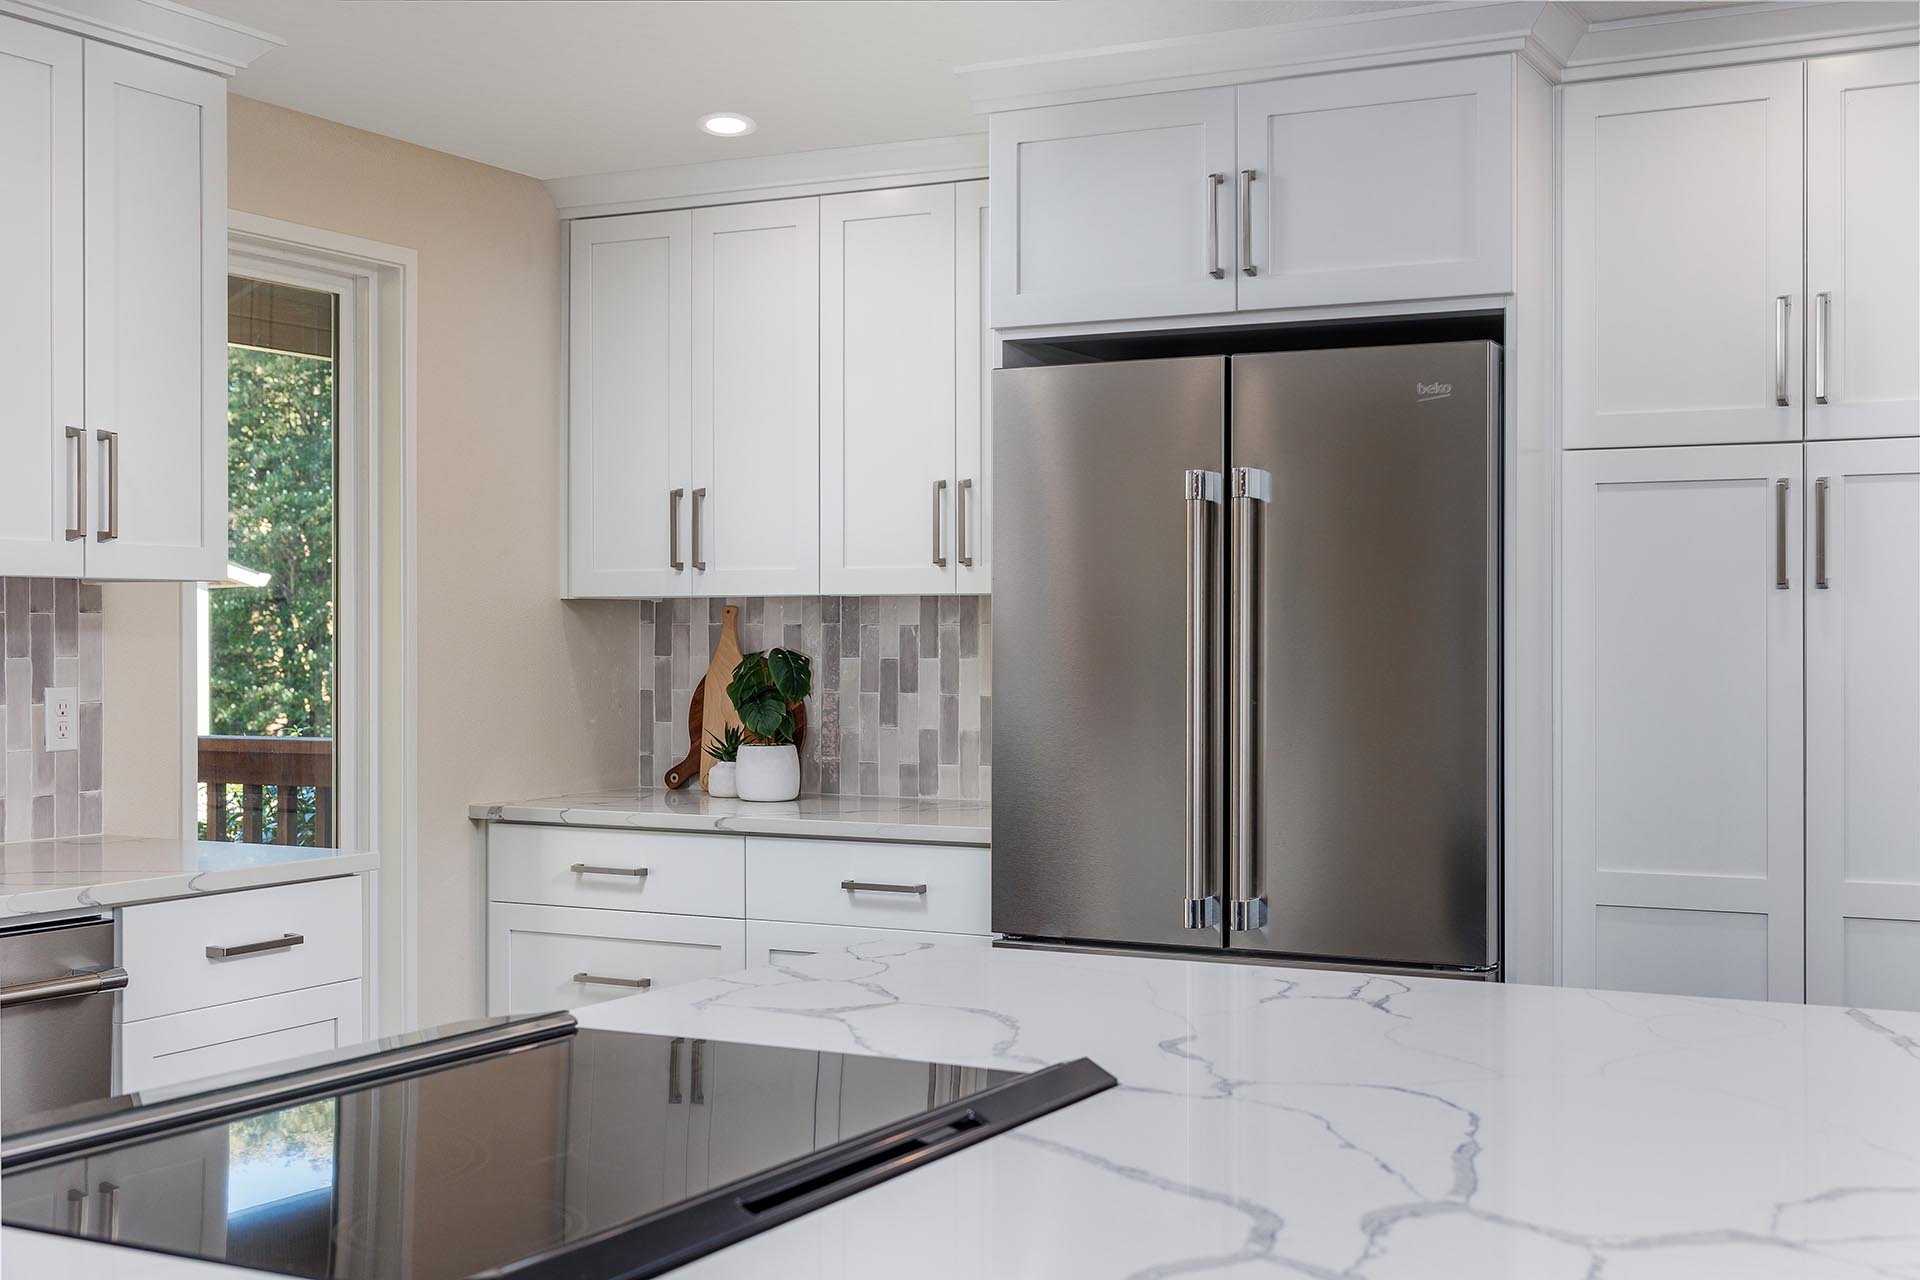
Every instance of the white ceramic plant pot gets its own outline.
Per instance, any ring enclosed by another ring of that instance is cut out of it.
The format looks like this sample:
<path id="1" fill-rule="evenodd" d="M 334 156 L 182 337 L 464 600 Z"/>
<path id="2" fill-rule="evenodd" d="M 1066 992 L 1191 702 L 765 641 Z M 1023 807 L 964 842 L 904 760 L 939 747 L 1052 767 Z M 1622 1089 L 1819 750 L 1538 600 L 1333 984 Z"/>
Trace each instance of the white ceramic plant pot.
<path id="1" fill-rule="evenodd" d="M 772 746 L 743 743 L 738 752 L 736 777 L 738 797 L 748 801 L 789 801 L 797 798 L 800 786 L 800 766 L 797 748 L 791 744 Z"/>
<path id="2" fill-rule="evenodd" d="M 707 780 L 707 791 L 710 796 L 718 798 L 733 798 L 739 795 L 737 785 L 737 766 L 735 762 L 727 761 L 717 761 L 710 767 Z"/>

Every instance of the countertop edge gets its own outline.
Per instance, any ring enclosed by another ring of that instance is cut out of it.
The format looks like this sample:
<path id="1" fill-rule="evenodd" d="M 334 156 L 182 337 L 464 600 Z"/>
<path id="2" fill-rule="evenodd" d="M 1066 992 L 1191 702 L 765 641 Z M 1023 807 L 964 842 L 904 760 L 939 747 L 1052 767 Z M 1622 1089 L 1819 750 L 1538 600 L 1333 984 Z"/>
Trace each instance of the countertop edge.
<path id="1" fill-rule="evenodd" d="M 37 916 L 137 906 L 226 892 L 313 881 L 376 871 L 380 865 L 380 855 L 374 852 L 342 851 L 336 855 L 282 863 L 203 870 L 156 871 L 106 883 L 38 886 L 0 895 L 0 921 L 9 922 Z"/>
<path id="2" fill-rule="evenodd" d="M 681 812 L 657 812 L 494 803 L 469 805 L 468 818 L 480 822 L 608 829 L 649 830 L 907 842 L 985 847 L 991 844 L 991 827 L 975 825 L 947 825 L 896 820 L 778 814 L 716 814 Z"/>

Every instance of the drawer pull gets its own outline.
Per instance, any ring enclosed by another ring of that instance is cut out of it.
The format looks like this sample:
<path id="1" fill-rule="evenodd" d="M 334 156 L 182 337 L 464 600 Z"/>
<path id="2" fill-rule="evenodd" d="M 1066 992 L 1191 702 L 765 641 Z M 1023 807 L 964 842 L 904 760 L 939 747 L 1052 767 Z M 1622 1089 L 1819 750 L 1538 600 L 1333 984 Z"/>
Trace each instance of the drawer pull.
<path id="1" fill-rule="evenodd" d="M 648 868 L 644 867 L 630 868 L 606 866 L 582 863 L 575 863 L 570 866 L 571 873 L 578 875 L 610 875 L 642 878 L 648 875 Z"/>
<path id="2" fill-rule="evenodd" d="M 574 983 L 625 987 L 640 989 L 651 988 L 651 978 L 624 978 L 612 976 L 598 975 L 588 972 L 578 972 L 572 976 Z"/>
<path id="3" fill-rule="evenodd" d="M 850 892 L 861 891 L 918 895 L 925 896 L 929 887 L 925 884 L 899 884 L 861 881 L 849 879 L 841 882 L 842 890 Z"/>
<path id="4" fill-rule="evenodd" d="M 303 935 L 295 933 L 286 933 L 279 938 L 229 946 L 208 945 L 205 949 L 207 959 L 227 959 L 287 950 L 303 944 L 305 940 Z"/>

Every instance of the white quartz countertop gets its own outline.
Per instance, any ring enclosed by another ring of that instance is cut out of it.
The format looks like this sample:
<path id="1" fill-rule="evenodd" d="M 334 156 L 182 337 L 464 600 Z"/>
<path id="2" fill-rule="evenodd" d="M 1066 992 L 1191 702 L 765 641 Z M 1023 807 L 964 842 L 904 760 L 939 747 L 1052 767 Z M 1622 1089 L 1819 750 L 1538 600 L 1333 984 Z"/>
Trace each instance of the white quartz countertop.
<path id="1" fill-rule="evenodd" d="M 0 919 L 89 908 L 108 908 L 376 870 L 380 859 L 373 853 L 270 845 L 137 837 L 92 836 L 0 844 Z"/>
<path id="2" fill-rule="evenodd" d="M 1016 950 L 871 943 L 593 1006 L 579 1013 L 583 1025 L 1023 1069 L 1086 1055 L 1120 1079 L 1119 1087 L 697 1261 L 675 1274 L 688 1280 L 1116 1277 L 1367 1277 L 1373 1280 L 1686 1280 L 1920 1276 L 1920 1015 Z M 124 1252 L 7 1230 L 5 1274 L 107 1280 Z M 229 1269 L 153 1258 L 152 1277 L 213 1280 Z"/>
<path id="3" fill-rule="evenodd" d="M 981 845 L 990 844 L 990 803 L 982 800 L 844 796 L 804 796 L 792 802 L 756 802 L 715 798 L 693 788 L 676 791 L 651 788 L 539 798 L 508 804 L 475 804 L 468 813 L 474 820 L 560 825 L 800 836 Z"/>

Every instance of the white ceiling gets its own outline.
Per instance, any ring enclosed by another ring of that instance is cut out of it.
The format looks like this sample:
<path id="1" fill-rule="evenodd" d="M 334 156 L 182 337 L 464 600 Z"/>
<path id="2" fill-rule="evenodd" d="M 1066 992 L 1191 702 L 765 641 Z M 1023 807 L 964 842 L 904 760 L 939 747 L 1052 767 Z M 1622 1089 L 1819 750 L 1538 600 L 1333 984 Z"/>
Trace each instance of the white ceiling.
<path id="1" fill-rule="evenodd" d="M 809 3 L 727 0 L 187 0 L 193 6 L 281 36 L 288 45 L 263 56 L 231 83 L 234 92 L 540 178 L 980 132 L 952 69 L 970 63 L 1408 7 L 1414 0 L 819 0 Z M 698 132 L 697 117 L 718 110 L 744 111 L 760 122 L 757 134 L 724 141 Z"/>

